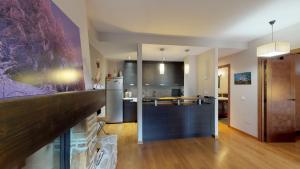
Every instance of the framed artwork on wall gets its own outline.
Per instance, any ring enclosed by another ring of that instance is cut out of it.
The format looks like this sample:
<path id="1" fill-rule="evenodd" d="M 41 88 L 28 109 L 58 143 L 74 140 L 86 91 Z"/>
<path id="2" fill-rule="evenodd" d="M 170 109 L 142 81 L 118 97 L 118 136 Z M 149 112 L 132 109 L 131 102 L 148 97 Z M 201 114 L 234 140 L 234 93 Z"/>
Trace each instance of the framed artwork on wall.
<path id="1" fill-rule="evenodd" d="M 85 88 L 83 76 L 83 68 L 81 48 L 80 31 L 78 26 L 55 4 L 50 0 L 18 0 L 14 1 L 8 0 L 1 0 L 0 5 L 1 9 L 0 13 L 0 99 L 37 95 L 44 95 L 62 92 L 84 90 Z"/>
<path id="2" fill-rule="evenodd" d="M 235 73 L 234 76 L 234 84 L 237 85 L 251 85 L 251 72 L 244 72 L 242 73 Z"/>

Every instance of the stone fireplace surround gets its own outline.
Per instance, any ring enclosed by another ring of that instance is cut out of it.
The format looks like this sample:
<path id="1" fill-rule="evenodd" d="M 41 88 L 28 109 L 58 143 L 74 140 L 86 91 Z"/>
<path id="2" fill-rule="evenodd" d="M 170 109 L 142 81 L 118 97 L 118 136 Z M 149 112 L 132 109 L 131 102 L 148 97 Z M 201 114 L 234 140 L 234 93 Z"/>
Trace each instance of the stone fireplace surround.
<path id="1" fill-rule="evenodd" d="M 116 168 L 117 156 L 117 137 L 113 135 L 98 135 L 97 131 L 98 131 L 100 126 L 97 120 L 97 114 L 95 113 L 90 116 L 75 126 L 71 130 L 70 153 L 70 169 L 112 169 Z M 35 153 L 26 160 L 25 165 L 22 169 L 59 169 L 59 160 L 60 152 L 59 148 L 60 146 L 59 139 L 56 139 L 54 142 L 44 147 Z"/>
<path id="2" fill-rule="evenodd" d="M 96 119 L 96 114 L 93 114 L 83 121 L 71 129 L 71 146 L 70 151 L 71 169 L 82 169 L 87 168 L 89 169 L 92 164 L 97 153 L 96 141 L 97 137 L 97 129 L 98 127 Z"/>

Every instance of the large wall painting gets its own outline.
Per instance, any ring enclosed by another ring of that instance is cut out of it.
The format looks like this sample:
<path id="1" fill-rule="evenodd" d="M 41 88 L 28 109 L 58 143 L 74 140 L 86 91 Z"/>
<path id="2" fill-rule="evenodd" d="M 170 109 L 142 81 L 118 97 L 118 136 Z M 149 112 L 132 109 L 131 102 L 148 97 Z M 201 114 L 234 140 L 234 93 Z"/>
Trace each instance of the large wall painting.
<path id="1" fill-rule="evenodd" d="M 79 28 L 50 0 L 1 0 L 0 3 L 0 99 L 23 96 L 44 95 L 60 92 L 84 90 L 83 69 Z"/>

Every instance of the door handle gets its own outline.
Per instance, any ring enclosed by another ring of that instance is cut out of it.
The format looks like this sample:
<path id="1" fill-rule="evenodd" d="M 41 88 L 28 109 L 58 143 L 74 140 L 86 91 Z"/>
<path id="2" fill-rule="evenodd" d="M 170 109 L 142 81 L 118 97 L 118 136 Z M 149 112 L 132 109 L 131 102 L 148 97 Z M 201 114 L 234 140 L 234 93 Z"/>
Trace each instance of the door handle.
<path id="1" fill-rule="evenodd" d="M 297 100 L 293 98 L 291 98 L 287 100 L 291 101 L 295 101 Z"/>

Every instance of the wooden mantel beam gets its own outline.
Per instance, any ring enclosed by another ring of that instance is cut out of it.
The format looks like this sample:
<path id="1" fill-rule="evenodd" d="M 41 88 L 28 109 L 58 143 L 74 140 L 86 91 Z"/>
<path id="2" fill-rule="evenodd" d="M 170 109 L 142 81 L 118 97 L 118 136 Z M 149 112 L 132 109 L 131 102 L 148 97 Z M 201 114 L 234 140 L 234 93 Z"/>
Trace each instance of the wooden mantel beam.
<path id="1" fill-rule="evenodd" d="M 29 156 L 51 142 L 66 131 L 98 110 L 105 105 L 105 90 L 95 90 L 93 91 L 70 92 L 44 96 L 37 96 L 14 99 L 2 100 L 0 102 L 0 169 L 7 169 L 25 160 Z"/>

